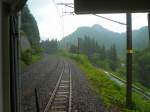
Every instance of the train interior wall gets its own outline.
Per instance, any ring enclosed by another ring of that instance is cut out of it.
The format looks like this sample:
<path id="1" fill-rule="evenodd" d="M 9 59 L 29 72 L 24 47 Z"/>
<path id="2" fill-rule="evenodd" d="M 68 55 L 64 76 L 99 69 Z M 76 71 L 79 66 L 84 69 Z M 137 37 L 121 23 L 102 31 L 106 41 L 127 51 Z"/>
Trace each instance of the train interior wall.
<path id="1" fill-rule="evenodd" d="M 1 51 L 2 45 L 2 41 L 1 43 L 2 39 L 2 4 L 1 0 L 0 1 L 0 112 L 3 112 L 2 107 L 3 107 L 2 104 L 2 49 Z"/>

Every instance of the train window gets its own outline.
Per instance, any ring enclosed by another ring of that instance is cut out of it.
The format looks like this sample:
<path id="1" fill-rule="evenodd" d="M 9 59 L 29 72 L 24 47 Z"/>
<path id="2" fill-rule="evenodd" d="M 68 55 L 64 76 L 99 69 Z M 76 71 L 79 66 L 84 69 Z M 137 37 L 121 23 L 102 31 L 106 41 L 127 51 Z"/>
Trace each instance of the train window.
<path id="1" fill-rule="evenodd" d="M 78 15 L 74 13 L 74 0 L 28 0 L 28 2 L 20 12 L 17 19 L 19 27 L 19 66 L 18 64 L 19 72 L 17 76 L 17 91 L 18 108 L 19 112 L 38 112 L 42 111 L 47 112 L 101 112 L 110 111 L 117 112 L 122 111 L 126 112 L 127 110 L 149 112 L 150 110 L 150 75 L 149 77 L 150 72 L 149 67 L 150 67 L 149 36 L 148 22 L 147 18 L 150 13 L 130 13 L 132 17 L 131 21 L 127 21 L 127 13 L 88 14 Z M 132 108 L 128 108 L 126 105 L 126 88 L 127 60 L 126 54 L 133 54 L 132 74 L 133 72 L 132 91 Z M 132 38 L 133 49 L 126 49 L 127 45 L 128 28 L 130 28 L 130 35 Z M 132 26 L 128 27 L 128 25 L 132 20 Z M 13 17 L 11 21 L 14 21 Z"/>

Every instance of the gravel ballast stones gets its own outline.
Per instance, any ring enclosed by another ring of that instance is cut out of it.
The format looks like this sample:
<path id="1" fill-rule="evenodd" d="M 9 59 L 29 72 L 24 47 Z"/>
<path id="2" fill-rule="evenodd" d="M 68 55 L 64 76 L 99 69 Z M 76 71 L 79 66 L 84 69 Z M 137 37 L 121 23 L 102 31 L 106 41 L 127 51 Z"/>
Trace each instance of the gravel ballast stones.
<path id="1" fill-rule="evenodd" d="M 21 108 L 21 112 L 36 112 L 35 97 L 34 89 L 37 88 L 39 101 L 40 109 L 41 112 L 43 112 L 47 103 L 60 75 L 60 73 L 63 67 L 63 61 L 64 59 L 61 58 L 56 56 L 48 56 L 50 57 L 46 57 L 42 60 L 29 66 L 21 75 L 22 75 L 22 87 Z M 65 62 L 69 63 L 71 68 L 72 78 L 72 112 L 105 112 L 104 109 L 104 105 L 103 107 L 102 101 L 98 95 L 94 92 L 93 92 L 87 79 L 83 72 L 77 67 L 77 65 L 70 60 L 67 60 L 65 59 Z"/>

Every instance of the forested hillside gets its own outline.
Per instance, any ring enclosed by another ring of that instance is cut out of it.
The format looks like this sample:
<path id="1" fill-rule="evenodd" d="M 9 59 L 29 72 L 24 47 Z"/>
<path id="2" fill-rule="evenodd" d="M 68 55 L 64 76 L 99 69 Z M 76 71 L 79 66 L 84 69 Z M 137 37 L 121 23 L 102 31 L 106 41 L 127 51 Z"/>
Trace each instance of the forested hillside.
<path id="1" fill-rule="evenodd" d="M 30 13 L 30 9 L 29 11 L 27 4 L 22 10 L 21 13 L 21 34 L 20 39 L 21 55 L 21 64 L 22 68 L 24 68 L 28 65 L 40 59 L 41 55 L 40 52 L 41 54 L 40 40 L 40 36 L 38 26 L 36 21 L 32 14 Z"/>
<path id="2" fill-rule="evenodd" d="M 79 46 L 73 45 L 71 45 L 70 50 L 70 52 L 74 54 L 74 53 L 79 54 L 79 53 L 81 54 L 85 54 L 92 63 L 96 66 L 100 67 L 104 69 L 110 69 L 114 71 L 117 69 L 118 63 L 118 58 L 117 54 L 116 47 L 117 46 L 113 45 L 108 49 L 105 48 L 105 46 L 100 46 L 97 41 L 94 40 L 94 39 L 87 36 L 86 35 L 83 39 L 81 38 L 77 39 L 79 40 Z"/>
<path id="3" fill-rule="evenodd" d="M 39 44 L 40 40 L 39 30 L 37 24 L 36 20 L 35 19 L 31 13 L 30 12 L 27 5 L 23 8 L 23 9 L 21 13 L 21 29 L 26 35 L 29 41 L 32 46 Z"/>
<path id="4" fill-rule="evenodd" d="M 127 75 L 126 74 L 126 70 L 125 66 L 126 60 L 126 34 L 124 33 L 120 34 L 115 32 L 110 31 L 96 24 L 97 25 L 95 25 L 91 27 L 81 27 L 79 28 L 74 32 L 68 36 L 62 39 L 60 43 L 62 47 L 69 49 L 71 53 L 78 53 L 85 54 L 91 62 L 92 63 L 97 66 L 104 69 L 109 70 L 115 71 L 123 76 Z M 148 61 L 150 58 L 150 54 L 148 49 L 147 51 L 148 45 L 148 29 L 147 27 L 143 27 L 138 30 L 134 30 L 133 33 L 133 47 L 134 51 L 133 58 L 133 81 L 138 82 L 148 88 L 150 88 L 150 84 L 149 82 L 150 78 L 148 74 L 150 73 L 149 68 L 150 62 Z"/>
<path id="5" fill-rule="evenodd" d="M 135 51 L 134 55 L 132 56 L 134 57 L 133 60 L 134 58 L 133 63 L 134 61 L 133 66 L 133 72 L 134 78 L 133 76 L 134 80 L 135 80 L 139 82 L 145 86 L 146 87 L 150 89 L 150 74 L 149 76 L 150 72 L 150 53 L 149 49 L 145 49 L 143 50 L 139 50 Z"/>
<path id="6" fill-rule="evenodd" d="M 95 39 L 95 41 L 97 41 L 100 46 L 104 46 L 103 45 L 108 49 L 113 45 L 115 44 L 117 50 L 119 55 L 121 55 L 125 53 L 126 45 L 126 34 L 124 33 L 118 33 L 110 31 L 97 24 L 93 25 L 95 26 L 89 27 L 79 27 L 76 31 L 62 39 L 61 42 L 61 46 L 67 48 L 69 48 L 71 44 L 77 45 L 77 39 L 80 38 L 85 38 L 83 37 L 87 36 L 91 38 Z M 148 45 L 148 31 L 147 27 L 144 27 L 138 30 L 133 31 L 133 48 L 137 49 L 141 48 L 140 49 L 146 48 Z"/>

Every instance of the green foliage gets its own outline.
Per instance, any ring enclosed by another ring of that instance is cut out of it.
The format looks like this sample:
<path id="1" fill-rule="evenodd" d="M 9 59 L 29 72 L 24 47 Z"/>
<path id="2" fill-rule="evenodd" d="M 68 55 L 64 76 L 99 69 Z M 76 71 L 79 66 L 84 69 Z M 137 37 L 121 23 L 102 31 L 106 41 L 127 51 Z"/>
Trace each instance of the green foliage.
<path id="1" fill-rule="evenodd" d="M 110 60 L 107 59 L 103 57 L 99 57 L 101 56 L 97 53 L 94 53 L 90 59 L 90 60 L 92 63 L 94 65 L 101 68 L 105 69 L 110 70 Z"/>
<path id="2" fill-rule="evenodd" d="M 88 78 L 92 85 L 93 89 L 101 95 L 103 99 L 105 105 L 107 109 L 109 109 L 114 105 L 118 105 L 120 107 L 124 107 L 125 99 L 124 94 L 125 96 L 125 93 L 122 88 L 112 81 L 105 75 L 104 74 L 104 73 L 90 64 L 90 62 L 89 62 L 87 57 L 83 55 L 72 55 L 71 58 L 77 61 L 79 64 L 81 68 L 86 74 Z"/>
<path id="3" fill-rule="evenodd" d="M 22 22 L 21 26 L 21 30 L 24 32 L 25 32 L 26 35 L 31 45 L 31 46 L 37 44 L 39 44 L 40 40 L 39 32 L 37 24 L 35 19 L 31 13 L 30 12 L 27 5 L 23 8 L 21 15 L 21 19 L 22 17 L 21 22 Z"/>
<path id="4" fill-rule="evenodd" d="M 77 62 L 80 67 L 85 73 L 88 79 L 91 84 L 92 89 L 98 93 L 101 97 L 102 98 L 106 108 L 107 109 L 110 111 L 112 108 L 117 107 L 118 111 L 127 112 L 149 112 L 150 108 L 150 101 L 145 100 L 138 94 L 134 93 L 133 98 L 134 105 L 133 110 L 130 110 L 126 109 L 125 102 L 125 88 L 116 84 L 116 83 L 110 80 L 105 73 L 103 73 L 100 69 L 96 68 L 90 63 L 88 59 L 85 55 L 81 55 L 71 54 L 66 53 L 66 56 L 72 58 L 70 59 L 74 59 Z"/>
<path id="5" fill-rule="evenodd" d="M 71 45 L 70 50 L 71 53 L 76 53 L 77 55 L 78 51 L 78 47 L 74 45 Z"/>
<path id="6" fill-rule="evenodd" d="M 66 57 L 70 56 L 69 55 L 69 53 L 64 49 L 58 49 L 56 53 L 59 55 Z"/>
<path id="7" fill-rule="evenodd" d="M 32 55 L 32 63 L 34 63 L 40 60 L 41 59 L 41 55 Z"/>
<path id="8" fill-rule="evenodd" d="M 21 16 L 21 36 L 25 36 L 29 42 L 31 46 L 30 48 L 25 50 L 25 51 L 21 49 L 22 50 L 21 53 L 21 59 L 20 61 L 22 70 L 26 68 L 29 65 L 41 59 L 41 52 L 42 50 L 40 46 L 40 37 L 38 28 L 37 23 L 35 19 L 31 13 L 30 12 L 27 5 L 22 9 Z M 25 44 L 24 46 L 26 47 L 27 45 Z"/>
<path id="9" fill-rule="evenodd" d="M 41 46 L 43 50 L 44 53 L 56 53 L 58 49 L 58 41 L 56 40 L 50 40 L 52 41 L 48 40 L 43 41 L 41 42 Z"/>
<path id="10" fill-rule="evenodd" d="M 141 82 L 143 85 L 149 88 L 150 88 L 150 74 L 149 76 L 150 72 L 150 54 L 149 50 L 144 50 L 142 51 L 136 51 L 134 55 L 134 77 L 136 77 L 137 81 Z"/>
<path id="11" fill-rule="evenodd" d="M 29 65 L 31 63 L 32 59 L 32 50 L 30 49 L 29 49 L 25 50 L 25 51 L 21 53 L 21 60 L 25 63 L 23 64 Z"/>
<path id="12" fill-rule="evenodd" d="M 78 38 L 78 46 L 72 45 L 71 44 L 70 51 L 72 53 L 78 53 L 85 54 L 92 63 L 93 64 L 99 67 L 106 69 L 110 69 L 114 71 L 117 69 L 118 63 L 118 58 L 116 49 L 115 45 L 111 46 L 111 48 L 107 50 L 106 51 L 104 44 L 102 47 L 93 39 L 87 36 L 86 35 L 84 39 Z M 106 53 L 107 52 L 109 53 Z"/>
<path id="13" fill-rule="evenodd" d="M 21 52 L 21 59 L 20 62 L 22 71 L 23 70 L 29 65 L 38 61 L 42 58 L 41 55 L 42 54 L 35 54 L 31 53 L 34 52 L 30 49 L 28 49 L 26 50 Z"/>
<path id="14" fill-rule="evenodd" d="M 32 51 L 33 55 L 41 55 L 42 50 L 43 51 L 41 46 L 38 44 L 33 44 L 32 47 Z"/>
<path id="15" fill-rule="evenodd" d="M 110 62 L 110 68 L 114 71 L 116 71 L 118 65 L 118 61 L 116 48 L 114 44 L 113 47 L 112 45 L 109 52 L 108 50 L 108 57 L 111 61 Z"/>
<path id="16" fill-rule="evenodd" d="M 150 102 L 149 100 L 144 100 L 144 98 L 143 97 L 139 95 L 134 93 L 133 95 L 133 99 L 134 107 L 133 109 L 137 111 L 135 112 L 149 112 L 150 110 L 150 104 L 149 106 Z"/>

